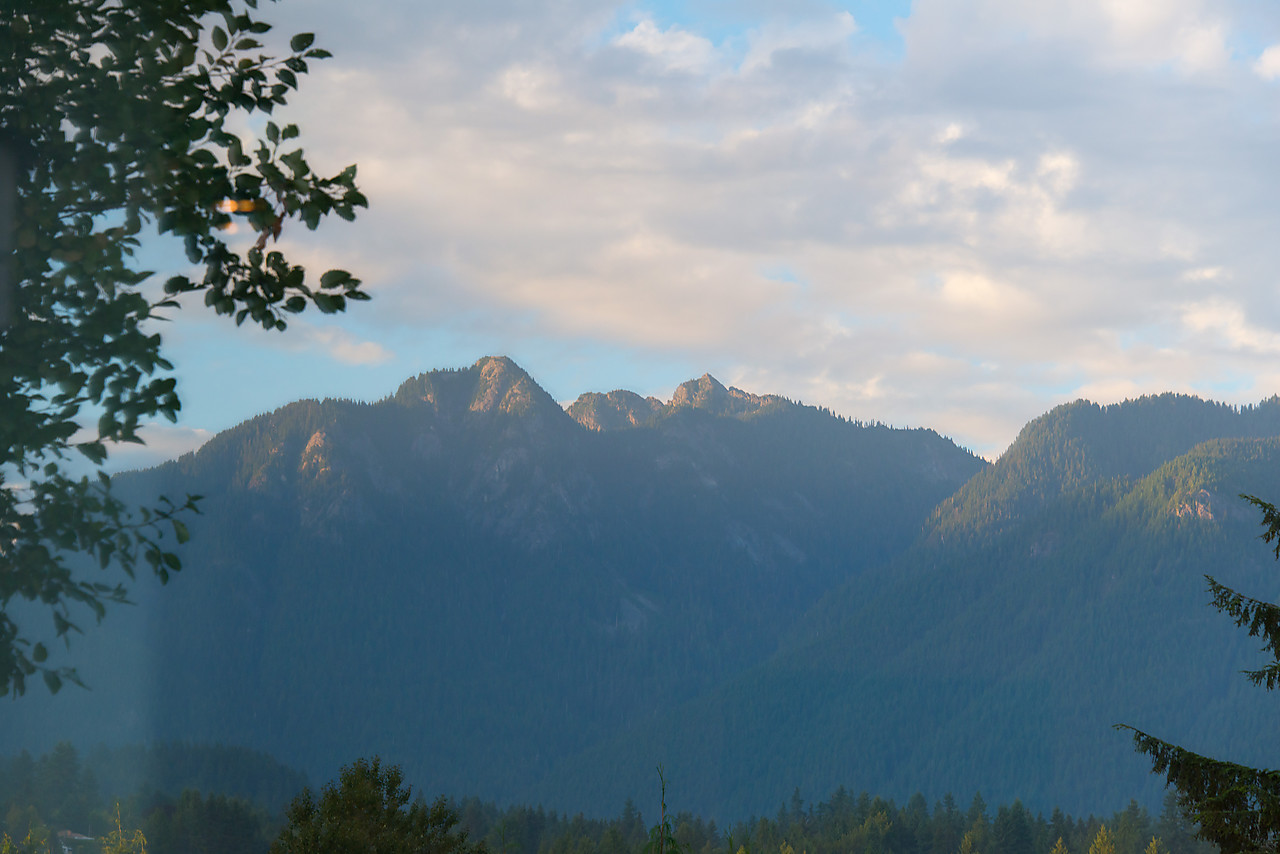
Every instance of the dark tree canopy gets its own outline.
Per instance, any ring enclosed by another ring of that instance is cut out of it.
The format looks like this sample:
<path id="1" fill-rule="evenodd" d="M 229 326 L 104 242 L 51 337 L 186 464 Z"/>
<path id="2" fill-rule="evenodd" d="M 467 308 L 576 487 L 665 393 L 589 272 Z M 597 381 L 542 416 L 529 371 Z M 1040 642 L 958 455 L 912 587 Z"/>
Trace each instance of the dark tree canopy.
<path id="1" fill-rule="evenodd" d="M 410 787 L 404 784 L 400 766 L 383 766 L 379 758 L 360 759 L 342 769 L 337 782 L 326 785 L 318 800 L 306 788 L 293 802 L 286 813 L 287 825 L 271 847 L 271 854 L 473 854 L 486 854 L 484 844 L 468 842 L 466 833 L 456 828 L 459 817 L 442 797 L 429 805 L 420 798 L 413 800 Z"/>
<path id="2" fill-rule="evenodd" d="M 1280 849 L 1280 771 L 1254 768 L 1200 755 L 1131 727 L 1120 727 L 1133 730 L 1136 748 L 1152 758 L 1154 772 L 1165 774 L 1168 784 L 1176 789 L 1179 805 L 1187 817 L 1197 823 L 1199 836 L 1219 846 L 1225 854 L 1240 852 L 1273 852 Z M 1249 598 L 1206 575 L 1214 607 L 1231 617 L 1252 636 L 1264 639 L 1263 649 L 1273 660 L 1264 667 L 1244 674 L 1255 684 L 1272 691 L 1280 682 L 1280 605 Z M 1263 541 L 1275 544 L 1275 557 L 1280 560 L 1280 509 L 1254 496 L 1241 496 L 1262 510 Z"/>
<path id="3" fill-rule="evenodd" d="M 261 139 L 247 141 L 235 129 L 246 114 L 271 113 L 297 85 L 309 62 L 327 57 L 307 33 L 292 36 L 286 53 L 273 58 L 260 41 L 272 28 L 256 17 L 257 0 L 11 0 L 0 18 L 0 270 L 0 694 L 20 694 L 37 671 L 54 692 L 75 670 L 51 663 L 45 640 L 78 631 L 76 605 L 102 618 L 106 603 L 126 601 L 121 577 L 75 572 L 75 554 L 132 578 L 139 565 L 164 580 L 182 565 L 170 546 L 187 538 L 180 514 L 194 507 L 190 499 L 132 511 L 111 494 L 108 476 L 80 477 L 67 464 L 78 454 L 100 467 L 114 442 L 140 442 L 139 427 L 159 415 L 174 421 L 181 405 L 153 321 L 177 307 L 180 295 L 202 291 L 205 305 L 218 313 L 283 331 L 287 316 L 311 305 L 325 313 L 342 311 L 350 299 L 366 299 L 358 280 L 340 269 L 313 279 L 271 245 L 293 219 L 313 229 L 330 213 L 349 220 L 366 202 L 356 186 L 354 165 L 329 178 L 313 172 L 297 143 L 298 127 L 266 121 Z M 180 240 L 199 275 L 172 275 L 160 286 L 134 257 L 143 237 L 154 231 Z M 46 610 L 54 621 L 49 633 L 18 622 L 24 600 Z M 233 219 L 252 230 L 248 239 L 233 239 Z"/>

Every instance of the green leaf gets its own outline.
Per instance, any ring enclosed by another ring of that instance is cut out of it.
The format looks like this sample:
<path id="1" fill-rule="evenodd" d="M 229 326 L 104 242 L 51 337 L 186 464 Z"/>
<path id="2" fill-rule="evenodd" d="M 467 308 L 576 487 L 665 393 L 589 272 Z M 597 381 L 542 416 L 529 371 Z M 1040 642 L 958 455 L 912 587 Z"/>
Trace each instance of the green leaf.
<path id="1" fill-rule="evenodd" d="M 293 36 L 290 42 L 290 49 L 296 53 L 303 51 L 313 43 L 315 37 L 313 33 L 300 33 Z"/>
<path id="2" fill-rule="evenodd" d="M 334 269 L 326 272 L 321 276 L 320 283 L 322 288 L 330 289 L 339 287 L 352 279 L 351 274 L 344 270 Z"/>
<path id="3" fill-rule="evenodd" d="M 172 519 L 171 522 L 178 544 L 185 544 L 190 538 L 189 530 L 185 524 L 180 519 Z"/>
<path id="4" fill-rule="evenodd" d="M 32 652 L 32 660 L 37 663 L 42 663 L 47 659 L 48 653 L 43 643 L 36 643 Z"/>
<path id="5" fill-rule="evenodd" d="M 42 675 L 45 683 L 51 693 L 56 695 L 62 686 L 62 680 L 56 672 L 48 670 L 43 670 Z"/>
<path id="6" fill-rule="evenodd" d="M 329 314 L 338 312 L 340 310 L 337 297 L 321 293 L 317 293 L 313 295 L 313 300 L 318 309 L 323 313 Z"/>
<path id="7" fill-rule="evenodd" d="M 170 294 L 182 293 L 194 289 L 191 282 L 186 276 L 172 276 L 166 282 L 164 286 L 165 293 Z"/>
<path id="8" fill-rule="evenodd" d="M 212 42 L 216 50 L 222 51 L 227 47 L 228 41 L 227 33 L 220 26 L 215 26 L 211 34 Z"/>

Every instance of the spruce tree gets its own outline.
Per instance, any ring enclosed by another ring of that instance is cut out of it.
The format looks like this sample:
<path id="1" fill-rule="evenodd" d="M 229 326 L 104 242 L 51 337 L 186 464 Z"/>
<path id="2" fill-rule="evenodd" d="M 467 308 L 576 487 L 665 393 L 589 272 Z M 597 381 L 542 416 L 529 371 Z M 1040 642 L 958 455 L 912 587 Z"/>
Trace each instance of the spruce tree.
<path id="1" fill-rule="evenodd" d="M 1117 726 L 1133 731 L 1136 749 L 1152 758 L 1154 773 L 1164 773 L 1168 784 L 1176 789 L 1179 807 L 1198 827 L 1197 835 L 1219 846 L 1225 854 L 1241 852 L 1274 852 L 1280 849 L 1280 771 L 1255 768 L 1203 756 L 1126 725 Z M 1213 606 L 1234 619 L 1238 627 L 1247 627 L 1250 636 L 1264 638 L 1263 650 L 1273 660 L 1263 668 L 1244 672 L 1250 681 L 1271 691 L 1280 685 L 1280 605 L 1250 598 L 1206 575 Z M 1263 542 L 1275 545 L 1275 557 L 1280 561 L 1280 509 L 1254 496 L 1243 495 L 1244 499 L 1262 510 Z"/>

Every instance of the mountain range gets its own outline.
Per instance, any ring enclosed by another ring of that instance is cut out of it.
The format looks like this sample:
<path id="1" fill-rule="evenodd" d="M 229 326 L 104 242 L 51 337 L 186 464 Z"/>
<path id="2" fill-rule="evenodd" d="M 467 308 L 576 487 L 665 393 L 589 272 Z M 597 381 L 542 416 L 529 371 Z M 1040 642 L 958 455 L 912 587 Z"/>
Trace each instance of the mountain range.
<path id="1" fill-rule="evenodd" d="M 231 743 L 267 752 L 323 781 L 355 757 L 382 754 L 422 789 L 608 815 L 651 795 L 662 763 L 675 803 L 725 821 L 773 810 L 796 789 L 815 800 L 842 786 L 894 797 L 955 793 L 1083 814 L 1159 799 L 1159 784 L 1112 723 L 1129 723 L 1207 751 L 1267 765 L 1268 704 L 1236 672 L 1256 664 L 1256 646 L 1203 603 L 1206 571 L 1263 598 L 1276 598 L 1274 567 L 1239 492 L 1275 496 L 1280 477 L 1280 401 L 1240 408 L 1169 394 L 1103 407 L 1078 400 L 1032 421 L 998 462 L 989 464 L 933 432 L 854 422 L 783 398 L 727 388 L 708 375 L 680 386 L 668 403 L 622 391 L 584 395 L 564 409 L 508 358 L 485 358 L 468 369 L 423 373 L 380 402 L 301 401 L 236 426 L 176 462 L 114 479 L 125 496 L 204 495 L 180 573 L 166 588 L 139 582 L 136 608 L 117 609 L 71 651 L 91 690 L 27 696 L 0 713 L 0 750 L 41 749 L 62 738 L 90 744 L 169 739 Z"/>

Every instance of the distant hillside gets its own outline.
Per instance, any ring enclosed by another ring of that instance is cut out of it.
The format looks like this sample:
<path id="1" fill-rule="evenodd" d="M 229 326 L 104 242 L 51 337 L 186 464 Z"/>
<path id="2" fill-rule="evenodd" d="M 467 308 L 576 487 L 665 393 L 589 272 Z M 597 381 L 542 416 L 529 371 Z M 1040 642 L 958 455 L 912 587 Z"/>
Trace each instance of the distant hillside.
<path id="1" fill-rule="evenodd" d="M 962 535 L 968 530 L 987 536 L 1067 495 L 1119 479 L 1129 481 L 1140 478 L 1206 440 L 1233 437 L 1267 437 L 1280 435 L 1280 400 L 1273 398 L 1255 407 L 1236 408 L 1183 395 L 1163 394 L 1106 406 L 1080 401 L 1063 405 L 1027 424 L 996 466 L 988 468 L 940 506 L 930 525 L 935 536 Z"/>
<path id="2" fill-rule="evenodd" d="M 918 545 L 874 572 L 860 574 L 827 595 L 787 635 L 783 651 L 746 674 L 556 768 L 537 792 L 548 799 L 563 791 L 591 792 L 590 808 L 604 809 L 626 795 L 626 782 L 661 760 L 686 801 L 727 816 L 769 811 L 785 793 L 760 781 L 785 781 L 813 798 L 844 784 L 902 798 L 921 790 L 930 798 L 979 790 L 993 800 L 1021 797 L 1032 809 L 1104 812 L 1137 795 L 1153 806 L 1161 790 L 1147 763 L 1111 725 L 1124 721 L 1219 755 L 1273 768 L 1274 700 L 1245 683 L 1238 671 L 1257 664 L 1256 645 L 1206 605 L 1203 573 L 1213 573 L 1263 598 L 1276 599 L 1280 586 L 1270 551 L 1257 540 L 1257 517 L 1235 496 L 1242 491 L 1280 499 L 1280 403 L 1239 410 L 1168 394 L 1104 408 L 1081 402 L 1064 406 L 1029 424 L 1010 451 L 938 507 Z"/>
<path id="3" fill-rule="evenodd" d="M 138 609 L 113 612 L 90 648 L 75 650 L 91 693 L 65 692 L 51 702 L 35 693 L 5 713 L 0 750 L 72 738 L 83 744 L 154 739 L 218 741 L 264 750 L 322 781 L 356 756 L 380 753 L 426 790 L 520 799 L 568 757 L 634 729 L 654 715 L 706 692 L 767 659 L 796 620 L 822 596 L 908 549 L 936 505 L 987 464 L 932 432 L 857 425 L 793 402 L 726 388 L 708 376 L 683 385 L 668 403 L 654 405 L 626 392 L 583 397 L 567 413 L 509 359 L 490 358 L 464 370 L 423 373 L 377 404 L 303 400 L 228 430 L 176 463 L 117 479 L 125 494 L 198 493 L 205 496 L 179 576 L 164 591 L 138 584 Z M 638 795 L 651 789 L 651 766 L 635 782 Z"/>

